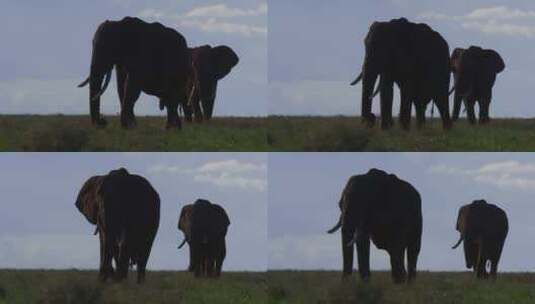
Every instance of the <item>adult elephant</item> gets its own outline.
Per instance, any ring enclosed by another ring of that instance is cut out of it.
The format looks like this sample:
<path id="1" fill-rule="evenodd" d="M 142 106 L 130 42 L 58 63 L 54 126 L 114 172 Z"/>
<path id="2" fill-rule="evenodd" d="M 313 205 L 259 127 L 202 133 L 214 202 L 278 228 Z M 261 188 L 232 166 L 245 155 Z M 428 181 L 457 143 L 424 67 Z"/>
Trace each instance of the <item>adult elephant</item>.
<path id="1" fill-rule="evenodd" d="M 202 46 L 190 49 L 191 52 L 192 62 L 196 80 L 190 95 L 189 105 L 191 109 L 189 111 L 185 111 L 187 120 L 192 121 L 191 113 L 193 112 L 197 121 L 208 120 L 212 117 L 216 95 L 218 81 L 224 78 L 239 62 L 239 58 L 235 52 L 229 47 L 224 45 L 213 47 L 209 45 Z"/>
<path id="2" fill-rule="evenodd" d="M 404 18 L 390 20 L 390 22 L 373 22 L 364 40 L 365 48 L 365 56 L 361 72 L 351 85 L 356 85 L 362 78 L 362 117 L 369 126 L 373 126 L 375 122 L 375 115 L 371 112 L 374 86 L 378 77 L 380 76 L 381 123 L 383 129 L 388 129 L 393 125 L 392 114 L 393 86 L 395 82 L 399 86 L 401 96 L 399 121 L 404 129 L 410 129 L 411 109 L 413 102 L 416 107 L 418 126 L 422 126 L 425 122 L 425 111 L 429 102 L 433 100 L 439 110 L 444 128 L 449 128 L 451 124 L 449 113 L 448 94 L 450 80 L 449 59 L 449 46 L 442 36 L 427 25 L 422 23 L 413 23 Z"/>
<path id="3" fill-rule="evenodd" d="M 178 248 L 182 248 L 187 242 L 190 250 L 190 263 L 188 270 L 194 273 L 196 277 L 202 276 L 215 277 L 220 277 L 223 263 L 226 256 L 226 243 L 225 239 L 230 221 L 225 210 L 220 206 L 203 199 L 198 199 L 195 203 L 187 205 L 182 208 L 178 223 L 178 229 L 184 233 L 184 239 Z"/>
<path id="4" fill-rule="evenodd" d="M 121 125 L 126 128 L 135 126 L 134 105 L 142 92 L 158 97 L 160 101 L 160 109 L 167 108 L 167 128 L 175 127 L 180 128 L 181 124 L 178 114 L 178 105 L 187 103 L 187 92 L 192 71 L 191 64 L 191 58 L 185 38 L 178 32 L 159 23 L 147 23 L 138 18 L 126 17 L 119 21 L 105 21 L 98 28 L 93 39 L 93 50 L 89 77 L 78 87 L 82 87 L 89 83 L 90 91 L 90 111 L 93 124 L 102 127 L 106 125 L 106 121 L 100 116 L 100 97 L 108 86 L 114 65 L 116 68 L 118 93 L 121 107 Z M 104 78 L 104 85 L 101 86 Z"/>
<path id="5" fill-rule="evenodd" d="M 416 273 L 416 267 L 421 243 L 422 225 L 421 199 L 418 192 L 411 184 L 381 170 L 373 168 L 365 174 L 352 176 L 347 183 L 343 191 L 339 204 L 341 215 L 337 224 L 328 232 L 333 233 L 341 227 L 343 260 L 343 276 L 351 275 L 353 268 L 353 252 L 355 242 L 357 250 L 359 274 L 364 281 L 368 280 L 370 276 L 369 258 L 370 254 L 370 238 L 377 248 L 385 250 L 390 254 L 393 281 L 400 284 L 405 281 L 407 276 L 404 264 L 405 251 L 407 253 L 408 269 L 408 281 L 414 280 Z"/>
<path id="6" fill-rule="evenodd" d="M 508 220 L 505 212 L 500 208 L 493 204 L 489 204 L 484 200 L 476 200 L 469 204 L 465 205 L 460 208 L 458 214 L 456 229 L 460 234 L 459 240 L 452 248 L 455 249 L 463 242 L 466 266 L 469 270 L 472 267 L 478 278 L 487 278 L 488 274 L 486 269 L 487 261 L 490 261 L 490 276 L 495 279 L 498 265 L 506 237 L 508 233 Z"/>
<path id="7" fill-rule="evenodd" d="M 489 107 L 492 97 L 492 89 L 496 79 L 496 75 L 505 69 L 505 64 L 502 58 L 496 51 L 489 49 L 483 49 L 478 46 L 471 46 L 467 49 L 457 48 L 452 52 L 450 62 L 455 81 L 455 86 L 454 105 L 452 118 L 455 122 L 459 117 L 461 105 L 463 99 L 467 113 L 468 119 L 471 124 L 475 123 L 475 115 L 474 106 L 477 101 L 479 105 L 479 123 L 485 123 L 489 121 Z"/>
<path id="8" fill-rule="evenodd" d="M 138 175 L 131 174 L 124 168 L 111 171 L 105 175 L 99 175 L 89 178 L 82 187 L 79 193 L 75 204 L 77 208 L 91 224 L 96 225 L 95 234 L 99 233 L 100 243 L 100 267 L 99 276 L 100 280 L 105 281 L 110 277 L 121 280 L 126 278 L 129 266 L 137 265 L 137 283 L 144 282 L 146 265 L 149 257 L 154 239 L 158 229 L 160 216 L 160 200 L 157 192 L 146 179 Z M 112 267 L 112 258 L 115 262 L 116 270 Z"/>

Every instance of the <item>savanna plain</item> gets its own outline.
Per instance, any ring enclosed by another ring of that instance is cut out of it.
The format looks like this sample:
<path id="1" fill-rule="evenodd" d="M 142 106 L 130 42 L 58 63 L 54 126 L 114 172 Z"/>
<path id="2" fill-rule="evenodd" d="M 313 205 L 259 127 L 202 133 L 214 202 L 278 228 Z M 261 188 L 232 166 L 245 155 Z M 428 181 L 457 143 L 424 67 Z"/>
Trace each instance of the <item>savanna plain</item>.
<path id="1" fill-rule="evenodd" d="M 453 151 L 506 151 L 510 152 L 525 151 L 535 151 L 535 119 L 516 119 L 496 118 L 483 125 L 470 125 L 465 118 L 454 123 L 452 129 L 445 131 L 439 118 L 427 119 L 426 124 L 420 130 L 416 126 L 414 117 L 409 131 L 402 130 L 396 120 L 394 127 L 388 130 L 381 130 L 379 122 L 372 129 L 363 124 L 360 117 L 340 116 L 327 117 L 309 116 L 270 116 L 267 123 L 268 135 L 268 142 L 271 151 L 292 152 L 298 151 L 341 152 L 378 151 L 391 151 L 398 152 L 425 151 L 429 152 L 438 151 L 448 152 Z"/>
<path id="2" fill-rule="evenodd" d="M 104 303 L 108 304 L 137 303 L 155 304 L 178 303 L 221 304 L 234 303 L 239 304 L 267 302 L 267 285 L 265 273 L 245 272 L 225 272 L 220 279 L 194 279 L 191 273 L 166 271 L 148 272 L 146 282 L 142 285 L 135 284 L 134 275 L 127 281 L 119 283 L 98 283 L 96 271 L 80 271 L 74 270 L 56 271 L 34 270 L 0 270 L 0 303 L 19 304 L 82 304 L 95 304 Z"/>
<path id="3" fill-rule="evenodd" d="M 229 117 L 217 118 L 199 123 L 193 122 L 189 123 L 183 122 L 181 130 L 165 130 L 165 117 L 145 116 L 137 117 L 137 127 L 132 129 L 121 129 L 119 117 L 107 117 L 109 126 L 99 129 L 95 128 L 90 122 L 89 117 L 84 115 L 78 116 L 52 115 L 43 116 L 35 115 L 2 115 L 0 119 L 0 151 L 36 151 L 50 152 L 63 151 L 67 152 L 90 151 L 140 151 L 149 152 L 156 151 L 160 152 L 201 151 L 267 151 L 265 118 Z"/>
<path id="4" fill-rule="evenodd" d="M 511 303 L 526 304 L 535 302 L 535 274 L 527 273 L 514 273 L 498 274 L 497 282 L 476 280 L 470 272 L 419 272 L 415 282 L 408 285 L 403 284 L 397 285 L 392 283 L 390 272 L 373 272 L 370 282 L 364 283 L 355 275 L 346 279 L 342 279 L 341 272 L 329 271 L 269 271 L 268 276 L 269 287 L 268 292 L 268 303 L 273 304 L 297 303 L 348 304 L 352 303 L 365 304 L 444 304 L 477 304 L 481 303 L 492 304 L 502 304 Z"/>

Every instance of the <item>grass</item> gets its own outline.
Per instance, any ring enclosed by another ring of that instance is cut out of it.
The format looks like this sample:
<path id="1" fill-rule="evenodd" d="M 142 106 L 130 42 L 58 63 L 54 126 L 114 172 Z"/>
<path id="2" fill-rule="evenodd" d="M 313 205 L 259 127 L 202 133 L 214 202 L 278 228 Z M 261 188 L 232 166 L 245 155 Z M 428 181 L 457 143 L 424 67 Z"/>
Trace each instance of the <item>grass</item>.
<path id="1" fill-rule="evenodd" d="M 371 281 L 366 284 L 356 278 L 356 274 L 352 278 L 341 280 L 341 272 L 307 271 L 270 271 L 267 276 L 269 284 L 268 295 L 268 304 L 300 303 L 307 304 L 343 304 L 347 303 L 370 304 L 436 304 L 440 303 L 459 304 L 485 303 L 490 304 L 512 304 L 535 303 L 535 274 L 519 273 L 499 274 L 496 282 L 488 281 L 481 281 L 474 279 L 471 273 L 425 272 L 419 272 L 415 282 L 410 285 L 396 285 L 391 282 L 390 272 L 373 272 Z"/>
<path id="2" fill-rule="evenodd" d="M 184 123 L 181 131 L 175 130 L 165 130 L 165 117 L 137 117 L 137 128 L 130 130 L 121 129 L 118 117 L 106 117 L 109 125 L 103 129 L 97 129 L 91 125 L 89 116 L 75 116 L 53 115 L 42 116 L 34 115 L 2 115 L 0 119 L 0 151 L 106 151 L 264 151 L 268 150 L 266 139 L 265 118 L 240 118 L 236 117 L 216 118 L 208 122 L 200 123 Z"/>
<path id="3" fill-rule="evenodd" d="M 271 151 L 317 151 L 321 152 L 338 151 L 510 151 L 535 151 L 535 119 L 493 119 L 489 124 L 481 126 L 472 126 L 464 119 L 456 122 L 451 130 L 444 131 L 439 119 L 428 120 L 425 126 L 420 131 L 415 127 L 415 118 L 410 132 L 402 130 L 397 122 L 392 129 L 385 131 L 381 130 L 378 122 L 374 128 L 367 128 L 361 121 L 360 117 L 349 117 L 345 116 L 329 117 L 270 116 L 267 123 L 268 133 L 268 142 Z"/>
<path id="4" fill-rule="evenodd" d="M 0 270 L 0 303 L 19 304 L 59 304 L 82 303 L 90 304 L 105 303 L 110 304 L 133 303 L 157 304 L 176 303 L 222 304 L 231 303 L 241 304 L 250 303 L 266 303 L 267 299 L 266 291 L 267 289 L 265 273 L 224 273 L 220 279 L 194 279 L 191 273 L 183 272 L 147 272 L 146 282 L 141 286 L 134 282 L 135 276 L 130 274 L 129 281 L 121 283 L 101 283 L 97 281 L 97 271 L 79 271 L 73 270 L 67 271 L 23 270 Z"/>

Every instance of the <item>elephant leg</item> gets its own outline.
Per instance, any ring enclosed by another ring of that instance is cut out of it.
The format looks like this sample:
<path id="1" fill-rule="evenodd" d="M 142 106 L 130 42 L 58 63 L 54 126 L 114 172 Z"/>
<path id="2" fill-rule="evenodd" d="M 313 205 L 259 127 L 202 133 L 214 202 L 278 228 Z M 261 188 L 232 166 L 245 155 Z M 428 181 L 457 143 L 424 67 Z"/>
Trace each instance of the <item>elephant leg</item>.
<path id="1" fill-rule="evenodd" d="M 370 275 L 369 254 L 370 256 L 370 240 L 368 236 L 361 236 L 357 241 L 357 249 L 358 267 L 359 275 L 363 281 L 369 281 Z"/>
<path id="2" fill-rule="evenodd" d="M 220 242 L 218 255 L 216 261 L 216 272 L 215 274 L 218 278 L 221 274 L 221 273 L 223 262 L 226 256 L 226 243 L 224 238 L 221 242 Z"/>
<path id="3" fill-rule="evenodd" d="M 405 256 L 405 252 L 404 248 L 397 248 L 389 251 L 391 267 L 392 276 L 394 283 L 398 284 L 406 282 L 406 272 L 404 264 Z"/>
<path id="4" fill-rule="evenodd" d="M 131 79 L 131 75 L 128 75 L 125 83 L 124 92 L 124 97 L 122 101 L 121 116 L 121 124 L 123 128 L 131 128 L 136 126 L 136 122 L 134 112 L 134 106 L 141 93 L 141 89 L 139 87 L 136 83 L 135 80 Z"/>
<path id="5" fill-rule="evenodd" d="M 119 99 L 121 110 L 122 111 L 125 93 L 125 90 L 126 73 L 124 70 L 124 68 L 118 65 L 116 65 L 116 72 L 117 88 Z"/>
<path id="6" fill-rule="evenodd" d="M 381 127 L 385 130 L 391 128 L 393 125 L 392 113 L 393 97 L 393 82 L 384 78 L 387 76 L 382 76 L 380 84 L 381 85 L 380 90 L 381 117 Z"/>
<path id="7" fill-rule="evenodd" d="M 456 91 L 455 90 L 453 109 L 452 120 L 454 121 L 458 120 L 460 114 L 461 106 L 463 99 L 461 95 Z"/>
<path id="8" fill-rule="evenodd" d="M 200 106 L 200 102 L 198 101 L 194 103 L 193 104 L 193 110 L 196 122 L 202 122 L 203 120 L 203 115 L 202 110 Z"/>
<path id="9" fill-rule="evenodd" d="M 180 119 L 178 113 L 178 101 L 175 99 L 169 99 L 171 100 L 167 100 L 167 121 L 166 128 L 169 129 L 175 128 L 179 129 L 181 128 L 181 124 Z"/>
<path id="10" fill-rule="evenodd" d="M 101 231 L 99 234 L 100 238 L 100 260 L 99 279 L 104 282 L 111 276 L 113 275 L 112 259 L 113 257 L 112 247 L 110 243 Z"/>
<path id="11" fill-rule="evenodd" d="M 191 254 L 192 260 L 191 258 L 191 263 L 193 266 L 194 277 L 199 277 L 201 273 L 201 254 L 199 246 L 200 245 L 194 245 L 190 247 L 191 249 Z"/>
<path id="12" fill-rule="evenodd" d="M 150 254 L 152 243 L 151 244 L 145 245 L 145 249 L 143 253 L 144 254 L 141 254 L 138 261 L 137 262 L 137 282 L 138 284 L 142 284 L 145 280 L 146 270 L 146 265 L 148 261 Z"/>
<path id="13" fill-rule="evenodd" d="M 450 129 L 452 125 L 451 118 L 450 120 L 449 106 L 449 102 L 447 90 L 446 90 L 445 94 L 438 96 L 437 95 L 434 99 L 435 105 L 436 105 L 442 120 L 443 129 Z"/>
<path id="14" fill-rule="evenodd" d="M 193 254 L 193 251 L 190 245 L 189 247 L 188 245 L 189 249 L 189 261 L 188 272 L 193 272 L 194 270 L 193 257 L 192 252 Z"/>
<path id="15" fill-rule="evenodd" d="M 129 254 L 129 250 L 126 244 L 127 243 L 123 241 L 121 245 L 119 247 L 118 257 L 118 261 L 116 266 L 117 270 L 115 279 L 119 281 L 127 278 L 127 276 L 130 258 Z"/>
<path id="16" fill-rule="evenodd" d="M 411 282 L 415 279 L 416 276 L 417 262 L 420 249 L 420 239 L 418 238 L 419 239 L 415 241 L 407 247 L 407 253 L 408 275 L 408 281 Z"/>
<path id="17" fill-rule="evenodd" d="M 476 121 L 475 112 L 474 106 L 475 108 L 475 97 L 471 96 L 469 96 L 466 100 L 465 105 L 467 112 L 468 119 L 469 123 L 473 125 Z"/>
<path id="18" fill-rule="evenodd" d="M 416 100 L 415 106 L 416 110 L 417 120 L 417 125 L 418 129 L 421 129 L 425 123 L 425 112 L 427 103 L 428 102 L 423 100 L 419 99 L 421 100 Z"/>
<path id="19" fill-rule="evenodd" d="M 347 246 L 347 244 L 351 242 L 353 236 L 352 236 L 351 232 L 346 231 L 342 226 L 342 241 L 343 263 L 343 276 L 349 276 L 352 274 L 353 268 L 353 263 L 354 247 L 352 246 Z"/>
<path id="20" fill-rule="evenodd" d="M 491 98 L 489 95 L 488 97 L 484 97 L 480 98 L 479 103 L 479 123 L 482 124 L 488 123 L 490 120 L 489 113 L 489 109 Z"/>
<path id="21" fill-rule="evenodd" d="M 409 130 L 410 128 L 410 124 L 412 108 L 412 101 L 409 93 L 407 89 L 401 89 L 401 96 L 400 113 L 399 117 L 400 123 L 403 129 L 405 130 Z"/>

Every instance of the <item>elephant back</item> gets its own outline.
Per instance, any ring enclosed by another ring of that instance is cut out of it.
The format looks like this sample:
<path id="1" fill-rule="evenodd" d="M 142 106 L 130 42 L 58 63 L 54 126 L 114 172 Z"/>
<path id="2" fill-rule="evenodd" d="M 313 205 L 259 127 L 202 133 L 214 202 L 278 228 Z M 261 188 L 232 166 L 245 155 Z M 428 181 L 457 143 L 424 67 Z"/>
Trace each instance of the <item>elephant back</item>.
<path id="1" fill-rule="evenodd" d="M 506 214 L 504 210 L 493 204 L 490 204 L 483 200 L 476 200 L 470 206 L 470 210 L 468 218 L 468 225 L 467 229 L 469 230 L 470 238 L 474 239 L 482 237 L 482 238 L 501 239 L 507 235 L 508 229 L 508 222 Z"/>
<path id="2" fill-rule="evenodd" d="M 192 237 L 192 241 L 203 242 L 208 242 L 225 236 L 230 222 L 226 213 L 223 208 L 218 205 L 210 203 L 209 201 L 203 200 L 199 200 L 195 202 L 192 213 L 191 233 Z"/>

